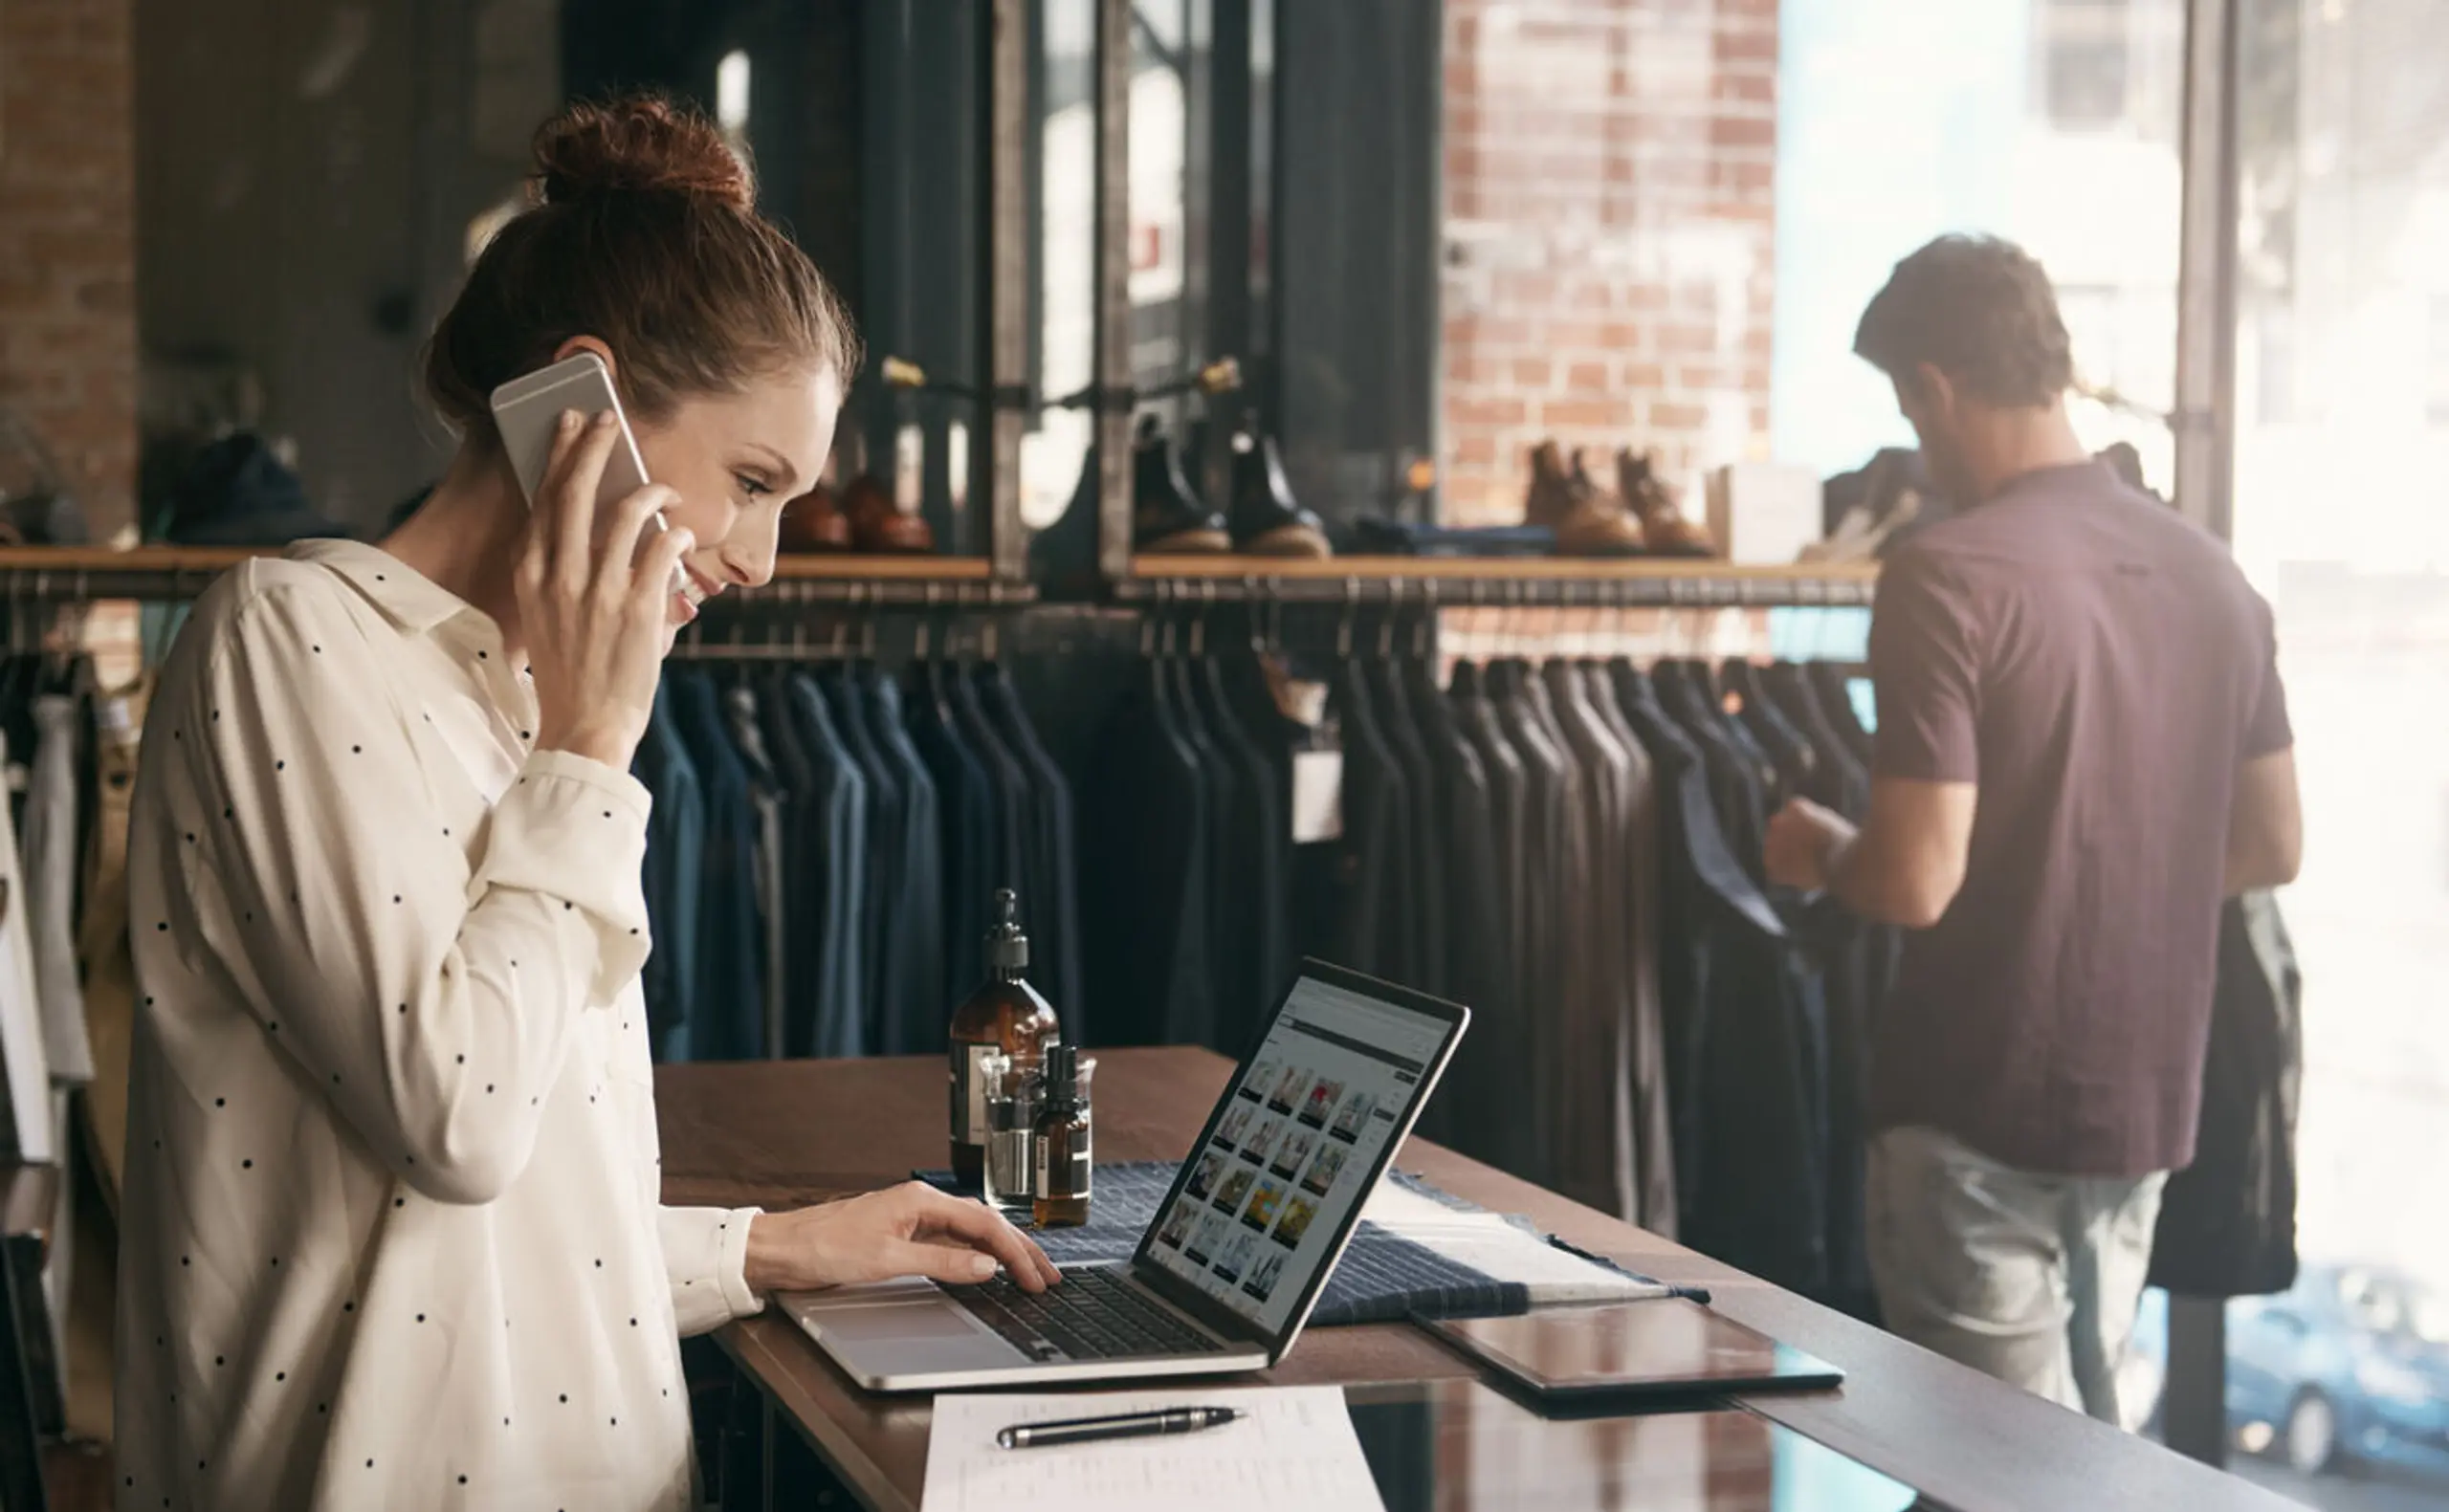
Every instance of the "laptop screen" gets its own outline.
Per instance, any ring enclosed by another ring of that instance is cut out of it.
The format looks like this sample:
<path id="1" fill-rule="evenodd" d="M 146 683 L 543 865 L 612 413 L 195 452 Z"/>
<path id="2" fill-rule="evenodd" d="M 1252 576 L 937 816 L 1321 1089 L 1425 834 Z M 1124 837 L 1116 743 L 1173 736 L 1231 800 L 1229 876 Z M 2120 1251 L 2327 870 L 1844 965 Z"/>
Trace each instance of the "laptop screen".
<path id="1" fill-rule="evenodd" d="M 1408 1007 L 1392 990 L 1336 971 L 1330 981 L 1313 965 L 1295 981 L 1258 1050 L 1245 1062 L 1140 1251 L 1141 1257 L 1271 1335 L 1281 1335 L 1320 1278 L 1433 1082 L 1450 1041 L 1467 1019 L 1464 1011 L 1427 998 Z"/>

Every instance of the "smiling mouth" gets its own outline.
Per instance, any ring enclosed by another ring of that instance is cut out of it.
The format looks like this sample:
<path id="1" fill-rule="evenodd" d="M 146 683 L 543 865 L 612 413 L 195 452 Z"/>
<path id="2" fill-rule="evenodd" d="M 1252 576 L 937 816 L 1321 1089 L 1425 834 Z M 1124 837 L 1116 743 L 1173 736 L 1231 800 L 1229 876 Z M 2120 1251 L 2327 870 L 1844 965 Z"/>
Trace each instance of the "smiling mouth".
<path id="1" fill-rule="evenodd" d="M 684 566 L 682 570 L 683 586 L 682 593 L 693 607 L 699 605 L 720 593 L 720 585 L 711 581 L 695 571 Z"/>

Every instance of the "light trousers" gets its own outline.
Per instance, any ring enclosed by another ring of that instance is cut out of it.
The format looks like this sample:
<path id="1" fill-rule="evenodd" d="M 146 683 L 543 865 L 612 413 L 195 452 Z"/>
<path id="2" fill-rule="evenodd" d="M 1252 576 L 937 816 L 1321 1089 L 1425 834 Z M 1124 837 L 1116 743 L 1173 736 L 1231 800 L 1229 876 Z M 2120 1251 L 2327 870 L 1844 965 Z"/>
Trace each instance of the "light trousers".
<path id="1" fill-rule="evenodd" d="M 2166 1172 L 2136 1178 L 2064 1177 L 2023 1172 L 1990 1159 L 1937 1129 L 1916 1127 L 1885 1129 L 1871 1141 L 1866 1177 L 1869 1265 L 1886 1326 L 1898 1335 L 2023 1389 L 2122 1427 L 2117 1379 L 2131 1342 Z"/>

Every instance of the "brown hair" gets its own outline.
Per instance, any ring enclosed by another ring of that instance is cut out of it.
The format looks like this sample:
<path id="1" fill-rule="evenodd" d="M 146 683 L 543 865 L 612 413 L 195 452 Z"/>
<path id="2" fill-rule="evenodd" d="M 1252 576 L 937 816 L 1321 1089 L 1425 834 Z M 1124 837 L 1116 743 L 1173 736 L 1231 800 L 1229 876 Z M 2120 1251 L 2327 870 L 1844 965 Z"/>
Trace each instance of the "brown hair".
<path id="1" fill-rule="evenodd" d="M 2073 382 L 2071 345 L 2050 280 L 2040 263 L 2014 244 L 1990 236 L 1949 235 L 1937 238 L 1899 262 L 1862 318 L 1855 340 L 1855 352 L 1897 382 L 1912 384 L 1920 363 L 1931 363 L 1974 397 L 1997 406 L 2031 407 L 2052 404 Z"/>
<path id="2" fill-rule="evenodd" d="M 533 202 L 490 239 L 427 345 L 423 376 L 429 397 L 464 436 L 491 435 L 490 395 L 495 386 L 544 365 L 573 335 L 594 335 L 611 349 L 625 405 L 646 419 L 660 420 L 688 396 L 737 391 L 752 379 L 802 367 L 832 371 L 847 386 L 860 361 L 858 337 L 840 297 L 797 245 L 756 211 L 751 166 L 702 116 L 657 95 L 571 104 L 541 126 L 534 139 Z"/>

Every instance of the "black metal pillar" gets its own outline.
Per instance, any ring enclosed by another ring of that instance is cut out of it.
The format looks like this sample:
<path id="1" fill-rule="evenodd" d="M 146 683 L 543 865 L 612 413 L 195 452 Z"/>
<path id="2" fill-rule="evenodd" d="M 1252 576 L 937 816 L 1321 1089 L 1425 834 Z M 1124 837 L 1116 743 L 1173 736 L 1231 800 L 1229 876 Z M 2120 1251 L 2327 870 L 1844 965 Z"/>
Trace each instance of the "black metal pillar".
<path id="1" fill-rule="evenodd" d="M 1129 290 L 1129 96 L 1133 46 L 1131 0 L 1096 0 L 1095 350 L 1092 382 L 1096 396 L 1094 435 L 1099 496 L 1098 570 L 1109 581 L 1129 576 L 1132 557 L 1131 441 L 1131 305 Z"/>
<path id="2" fill-rule="evenodd" d="M 2224 537 L 2232 532 L 2238 309 L 2239 0 L 2188 0 L 2184 107 L 2183 179 L 2174 418 L 2175 500 L 2181 513 Z M 2173 1298 L 2169 1313 L 2168 1370 L 2163 1397 L 2164 1437 L 2170 1448 L 2218 1467 L 2226 1458 L 2224 1304 L 2217 1300 Z"/>
<path id="3" fill-rule="evenodd" d="M 1026 534 L 1020 513 L 1020 454 L 1027 421 L 1034 241 L 1031 230 L 1028 138 L 1031 121 L 1028 82 L 1033 0 L 993 0 L 989 18 L 988 63 L 989 95 L 984 147 L 987 158 L 985 224 L 989 229 L 982 346 L 988 357 L 984 403 L 981 407 L 987 434 L 971 452 L 971 497 L 988 501 L 988 553 L 997 581 L 1024 581 L 1027 572 Z"/>

